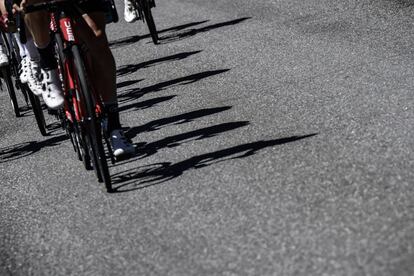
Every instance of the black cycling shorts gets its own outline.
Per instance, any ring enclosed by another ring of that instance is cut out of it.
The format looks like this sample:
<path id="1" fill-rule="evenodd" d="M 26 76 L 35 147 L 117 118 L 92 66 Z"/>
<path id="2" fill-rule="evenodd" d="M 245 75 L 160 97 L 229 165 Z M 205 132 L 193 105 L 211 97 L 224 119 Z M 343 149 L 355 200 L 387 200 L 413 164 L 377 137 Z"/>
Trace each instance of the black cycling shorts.
<path id="1" fill-rule="evenodd" d="M 86 14 L 96 12 L 105 12 L 107 9 L 107 2 L 104 0 L 89 0 L 87 1 L 81 1 L 79 4 L 79 8 L 81 9 L 82 13 L 82 14 Z"/>

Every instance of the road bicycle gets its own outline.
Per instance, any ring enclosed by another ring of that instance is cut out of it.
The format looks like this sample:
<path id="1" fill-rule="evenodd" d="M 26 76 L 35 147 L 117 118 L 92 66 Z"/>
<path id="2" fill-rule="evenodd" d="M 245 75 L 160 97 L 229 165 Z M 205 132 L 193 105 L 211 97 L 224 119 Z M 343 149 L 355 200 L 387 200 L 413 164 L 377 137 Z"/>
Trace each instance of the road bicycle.
<path id="1" fill-rule="evenodd" d="M 21 83 L 19 73 L 19 65 L 21 61 L 19 50 L 16 40 L 17 38 L 10 32 L 2 32 L 2 39 L 6 54 L 8 58 L 9 64 L 1 68 L 1 73 L 11 100 L 12 107 L 17 118 L 21 116 L 20 108 L 17 100 L 16 91 L 20 91 L 24 99 L 26 106 L 30 107 L 33 111 L 40 133 L 44 136 L 48 135 L 47 127 L 41 103 L 38 97 L 33 94 L 28 87 L 28 85 Z M 16 23 L 19 27 L 20 35 L 26 31 L 22 27 L 24 22 L 17 17 Z"/>
<path id="2" fill-rule="evenodd" d="M 17 83 L 15 88 L 16 76 L 17 72 L 14 69 L 14 65 L 16 61 L 10 48 L 9 39 L 10 34 L 3 32 L 1 34 L 1 38 L 3 42 L 3 47 L 8 60 L 8 65 L 2 66 L 0 69 L 2 84 L 2 90 L 6 89 L 9 96 L 12 109 L 16 117 L 21 117 L 20 109 L 17 98 L 16 91 L 19 88 Z M 23 92 L 23 96 L 27 104 L 27 95 Z"/>
<path id="3" fill-rule="evenodd" d="M 25 8 L 25 12 L 29 13 L 37 11 L 46 11 L 53 15 L 51 18 L 51 28 L 53 32 L 56 44 L 57 56 L 61 78 L 63 83 L 65 102 L 61 114 L 62 124 L 69 136 L 80 159 L 84 164 L 87 170 L 93 169 L 99 182 L 104 182 L 108 192 L 112 192 L 111 179 L 108 166 L 108 157 L 114 162 L 106 128 L 107 119 L 102 102 L 88 78 L 87 61 L 87 54 L 82 50 L 83 46 L 77 38 L 76 25 L 74 18 L 80 18 L 79 10 L 77 7 L 79 1 L 63 0 L 52 0 L 52 1 L 30 5 Z"/>
<path id="4" fill-rule="evenodd" d="M 156 7 L 155 2 L 155 0 L 132 0 L 132 3 L 134 7 L 138 13 L 140 19 L 147 24 L 152 40 L 154 44 L 158 44 L 159 40 L 157 31 L 153 16 L 151 10 L 151 9 Z"/>

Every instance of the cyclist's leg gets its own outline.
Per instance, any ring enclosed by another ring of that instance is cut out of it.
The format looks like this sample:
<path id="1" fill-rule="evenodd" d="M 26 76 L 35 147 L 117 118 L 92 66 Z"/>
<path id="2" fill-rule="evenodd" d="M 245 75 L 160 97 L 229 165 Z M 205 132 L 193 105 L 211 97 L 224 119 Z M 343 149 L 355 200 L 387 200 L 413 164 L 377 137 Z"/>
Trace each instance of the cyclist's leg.
<path id="1" fill-rule="evenodd" d="M 99 91 L 104 102 L 117 102 L 116 89 L 116 67 L 114 58 L 110 49 L 105 31 L 105 17 L 103 13 L 99 12 L 95 12 L 88 15 L 84 14 L 83 19 L 78 22 L 79 28 L 77 28 L 79 37 L 86 45 L 88 49 L 88 53 L 91 59 L 91 63 L 89 65 L 94 73 L 91 77 L 94 87 Z"/>
<path id="2" fill-rule="evenodd" d="M 49 28 L 50 18 L 48 13 L 42 11 L 26 14 L 25 17 L 25 21 L 28 28 L 29 29 L 40 56 L 40 66 L 42 70 L 43 79 L 42 86 L 42 95 L 45 102 L 49 107 L 53 109 L 61 107 L 64 101 L 63 94 L 57 70 L 58 65 L 54 53 L 54 47 L 50 40 Z M 44 1 L 45 0 L 27 0 L 27 5 L 29 5 Z"/>
<path id="3" fill-rule="evenodd" d="M 110 133 L 114 154 L 118 156 L 135 152 L 135 148 L 126 140 L 122 131 L 119 117 L 118 104 L 116 92 L 116 66 L 114 58 L 110 49 L 105 31 L 105 17 L 103 12 L 93 12 L 83 16 L 84 20 L 80 20 L 78 29 L 79 36 L 89 49 L 90 61 L 89 67 L 93 70 L 94 74 L 90 74 L 91 80 L 94 86 L 99 93 L 105 105 L 108 116 L 108 129 Z"/>
<path id="4" fill-rule="evenodd" d="M 30 71 L 28 54 L 27 51 L 25 44 L 21 43 L 19 34 L 14 32 L 13 36 L 19 50 L 20 60 L 19 77 L 21 82 L 23 83 L 27 83 L 28 81 L 28 76 Z"/>
<path id="5" fill-rule="evenodd" d="M 37 47 L 42 48 L 46 48 L 50 43 L 49 27 L 50 19 L 49 14 L 45 11 L 40 11 L 31 13 L 25 15 L 25 22 L 30 32 Z M 30 5 L 42 2 L 45 0 L 27 0 L 25 5 Z"/>
<path id="6" fill-rule="evenodd" d="M 41 78 L 40 57 L 38 49 L 37 49 L 31 36 L 27 34 L 27 42 L 23 45 L 25 45 L 28 57 L 27 59 L 28 71 L 28 84 L 30 89 L 34 94 L 38 96 L 42 95 L 43 90 Z"/>

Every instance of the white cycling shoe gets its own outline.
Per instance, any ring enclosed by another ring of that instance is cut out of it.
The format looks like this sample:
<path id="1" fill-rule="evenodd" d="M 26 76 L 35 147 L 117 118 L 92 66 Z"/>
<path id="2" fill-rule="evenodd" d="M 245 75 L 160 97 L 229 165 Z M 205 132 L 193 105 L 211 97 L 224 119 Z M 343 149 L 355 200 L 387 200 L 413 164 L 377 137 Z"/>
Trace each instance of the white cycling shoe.
<path id="1" fill-rule="evenodd" d="M 131 1 L 132 0 L 125 0 L 124 3 L 125 8 L 124 9 L 124 18 L 127 23 L 131 23 L 137 20 L 138 18 L 138 14 L 133 5 Z"/>
<path id="2" fill-rule="evenodd" d="M 42 96 L 45 103 L 50 109 L 57 109 L 62 106 L 64 102 L 64 98 L 62 88 L 57 69 L 51 70 L 42 70 Z"/>
<path id="3" fill-rule="evenodd" d="M 27 56 L 23 58 L 22 59 L 20 63 L 20 74 L 19 76 L 21 83 L 27 83 L 28 81 L 28 75 L 29 75 L 31 70 L 30 69 L 30 64 L 29 62 L 30 60 Z"/>
<path id="4" fill-rule="evenodd" d="M 5 66 L 9 64 L 7 55 L 3 52 L 4 51 L 0 49 L 0 67 Z"/>
<path id="5" fill-rule="evenodd" d="M 113 153 L 116 158 L 117 158 L 134 155 L 136 151 L 136 149 L 128 140 L 125 136 L 122 130 L 118 129 L 114 129 L 110 134 L 111 144 L 113 149 Z"/>
<path id="6" fill-rule="evenodd" d="M 28 71 L 26 76 L 28 85 L 30 90 L 37 96 L 43 95 L 42 94 L 43 90 L 42 85 L 42 83 L 40 79 L 41 77 L 41 72 L 37 61 L 32 60 L 28 60 Z"/>

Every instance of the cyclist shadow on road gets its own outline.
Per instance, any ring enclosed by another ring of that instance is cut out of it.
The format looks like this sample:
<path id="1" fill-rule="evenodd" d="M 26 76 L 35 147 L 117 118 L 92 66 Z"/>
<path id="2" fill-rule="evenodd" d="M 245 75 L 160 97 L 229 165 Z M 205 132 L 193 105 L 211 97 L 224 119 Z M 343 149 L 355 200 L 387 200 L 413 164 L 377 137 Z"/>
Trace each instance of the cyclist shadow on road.
<path id="1" fill-rule="evenodd" d="M 63 141 L 67 139 L 67 135 L 60 135 L 38 142 L 33 141 L 29 142 L 26 142 L 6 147 L 0 149 L 0 164 L 3 163 L 16 160 L 22 158 L 26 157 L 35 153 L 46 147 L 51 147 L 59 145 Z"/>
<path id="2" fill-rule="evenodd" d="M 152 36 L 149 34 L 141 36 L 137 35 L 131 36 L 125 38 L 119 39 L 112 41 L 109 42 L 109 46 L 114 49 L 120 47 L 135 43 L 145 38 L 149 38 Z M 179 31 L 187 28 L 202 24 L 207 22 L 210 20 L 202 20 L 204 21 L 200 21 L 189 23 L 184 24 L 172 27 L 166 29 L 158 30 L 157 33 L 159 34 L 167 32 Z"/>
<path id="3" fill-rule="evenodd" d="M 155 154 L 162 149 L 167 148 L 171 148 L 176 147 L 189 142 L 197 140 L 201 140 L 212 137 L 216 136 L 225 132 L 231 131 L 249 125 L 249 121 L 239 121 L 235 122 L 224 123 L 199 129 L 184 133 L 163 138 L 163 139 L 154 142 L 143 144 L 138 148 L 139 154 L 140 159 L 149 157 Z"/>
<path id="4" fill-rule="evenodd" d="M 147 100 L 140 102 L 135 103 L 121 106 L 117 109 L 121 112 L 124 111 L 133 112 L 135 111 L 147 109 L 155 106 L 160 103 L 171 100 L 177 96 L 178 95 L 170 95 L 168 96 L 158 97 Z"/>
<path id="5" fill-rule="evenodd" d="M 121 82 L 117 83 L 117 84 L 116 88 L 119 89 L 130 86 L 131 85 L 135 84 L 144 80 L 145 79 L 140 79 L 136 80 L 128 80 Z"/>
<path id="6" fill-rule="evenodd" d="M 169 35 L 164 36 L 159 38 L 161 44 L 171 43 L 172 42 L 181 40 L 195 35 L 201 33 L 207 32 L 217 28 L 229 26 L 238 24 L 245 21 L 249 19 L 251 19 L 251 17 L 245 17 L 233 20 L 209 25 L 204 27 L 199 28 L 195 28 L 187 30 L 181 32 L 177 32 Z"/>
<path id="7" fill-rule="evenodd" d="M 174 61 L 181 60 L 188 57 L 199 53 L 203 51 L 200 50 L 198 51 L 184 52 L 152 60 L 136 64 L 132 64 L 120 66 L 117 70 L 117 77 L 124 76 L 134 73 L 140 69 L 147 68 L 156 64 L 162 63 L 168 61 Z"/>
<path id="8" fill-rule="evenodd" d="M 162 44 L 168 43 L 184 39 L 193 36 L 197 34 L 206 32 L 223 27 L 234 25 L 238 24 L 252 18 L 250 17 L 243 17 L 236 19 L 232 20 L 213 24 L 202 27 L 188 29 L 188 28 L 200 25 L 209 22 L 209 20 L 205 20 L 181 25 L 165 29 L 158 30 L 159 38 L 159 42 Z M 150 33 L 142 36 L 138 35 L 130 36 L 125 38 L 119 39 L 109 42 L 110 47 L 113 49 L 135 43 L 143 39 L 150 38 Z M 169 33 L 162 36 L 159 34 L 165 34 L 163 33 Z"/>
<path id="9" fill-rule="evenodd" d="M 130 128 L 125 134 L 131 139 L 142 133 L 155 131 L 159 130 L 164 127 L 174 125 L 180 125 L 191 122 L 199 118 L 216 114 L 229 110 L 233 107 L 231 106 L 223 106 L 221 107 L 207 108 L 189 112 L 173 116 L 152 121 L 148 123 L 143 125 Z"/>
<path id="10" fill-rule="evenodd" d="M 302 136 L 295 136 L 277 139 L 256 141 L 204 154 L 198 155 L 177 163 L 167 162 L 156 163 L 136 168 L 120 173 L 113 175 L 113 184 L 114 192 L 127 192 L 145 188 L 154 185 L 160 184 L 183 175 L 187 170 L 204 168 L 219 163 L 248 157 L 257 153 L 259 151 L 271 147 L 297 141 L 317 135 L 316 133 Z"/>
<path id="11" fill-rule="evenodd" d="M 225 132 L 231 131 L 249 125 L 249 121 L 238 121 L 236 122 L 232 122 L 224 123 L 199 129 L 171 136 L 166 137 L 157 141 L 149 143 L 140 143 L 136 144 L 137 148 L 137 154 L 135 158 L 129 159 L 125 162 L 118 163 L 114 166 L 123 166 L 128 163 L 132 163 L 156 154 L 163 149 L 176 147 L 190 142 L 214 137 Z M 194 120 L 196 116 L 200 117 L 214 114 L 227 110 L 227 106 L 222 108 L 207 109 L 201 113 L 187 114 L 194 117 L 193 119 L 183 120 L 178 119 L 180 116 L 175 116 L 161 120 L 157 120 L 143 126 L 129 129 L 126 134 L 127 137 L 132 138 L 136 136 L 137 134 L 157 130 L 168 125 L 180 125 Z M 176 119 L 180 121 L 171 121 Z"/>
<path id="12" fill-rule="evenodd" d="M 122 104 L 138 99 L 146 94 L 154 92 L 158 92 L 170 87 L 177 85 L 188 85 L 209 77 L 224 73 L 231 69 L 221 69 L 219 70 L 214 70 L 206 71 L 166 81 L 158 83 L 154 85 L 136 89 L 130 89 L 118 94 L 119 103 Z M 123 106 L 120 110 L 125 110 L 129 108 L 128 106 Z M 133 105 L 130 106 L 133 107 Z"/>

